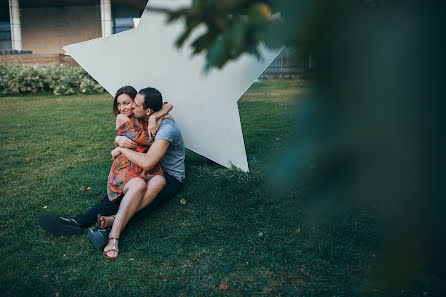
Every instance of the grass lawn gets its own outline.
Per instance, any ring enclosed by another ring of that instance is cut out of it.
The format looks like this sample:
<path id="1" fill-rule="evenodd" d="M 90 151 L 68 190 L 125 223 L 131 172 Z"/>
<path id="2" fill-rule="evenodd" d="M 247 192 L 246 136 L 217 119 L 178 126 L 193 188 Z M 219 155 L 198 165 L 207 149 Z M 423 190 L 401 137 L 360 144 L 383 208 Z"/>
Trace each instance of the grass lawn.
<path id="1" fill-rule="evenodd" d="M 337 221 L 315 226 L 308 220 L 311 214 L 305 207 L 311 197 L 311 190 L 302 184 L 294 184 L 278 192 L 269 184 L 274 158 L 287 150 L 287 145 L 293 136 L 289 124 L 300 98 L 311 86 L 303 81 L 262 81 L 253 85 L 238 103 L 250 169 L 248 174 L 224 168 L 190 151 L 186 155 L 186 180 L 181 193 L 142 222 L 128 227 L 121 236 L 119 257 L 114 260 L 103 259 L 102 252 L 92 248 L 86 235 L 74 237 L 55 237 L 44 232 L 37 224 L 38 215 L 45 212 L 63 216 L 73 216 L 89 208 L 104 196 L 110 167 L 113 136 L 112 98 L 108 95 L 76 96 L 29 96 L 0 98 L 1 181 L 0 194 L 1 239 L 0 244 L 0 291 L 2 296 L 288 296 L 356 296 L 361 293 L 369 295 L 372 291 L 367 284 L 368 272 L 374 265 L 375 222 L 365 209 L 348 213 Z M 179 199 L 185 199 L 187 204 L 180 204 Z"/>

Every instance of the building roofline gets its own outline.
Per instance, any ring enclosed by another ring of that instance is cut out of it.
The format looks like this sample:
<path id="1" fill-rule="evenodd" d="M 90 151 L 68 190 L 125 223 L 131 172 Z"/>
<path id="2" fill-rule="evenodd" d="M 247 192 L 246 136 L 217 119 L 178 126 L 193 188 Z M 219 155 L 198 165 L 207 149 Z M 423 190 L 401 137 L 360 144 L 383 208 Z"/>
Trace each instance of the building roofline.
<path id="1" fill-rule="evenodd" d="M 20 8 L 27 8 L 50 7 L 54 7 L 75 6 L 90 6 L 100 5 L 100 0 L 19 0 L 19 4 Z M 111 0 L 112 4 L 124 4 L 142 10 L 146 7 L 147 0 Z"/>

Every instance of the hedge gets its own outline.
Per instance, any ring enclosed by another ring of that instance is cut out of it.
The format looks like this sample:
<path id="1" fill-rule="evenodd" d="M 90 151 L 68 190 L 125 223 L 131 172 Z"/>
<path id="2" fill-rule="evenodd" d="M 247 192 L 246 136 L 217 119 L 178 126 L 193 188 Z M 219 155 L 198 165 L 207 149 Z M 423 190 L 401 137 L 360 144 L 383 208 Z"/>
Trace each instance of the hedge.
<path id="1" fill-rule="evenodd" d="M 0 64 L 0 96 L 24 94 L 52 93 L 56 95 L 83 94 L 104 93 L 105 91 L 85 70 L 79 67 L 73 67 L 65 65 L 31 66 L 25 66 L 21 64 L 11 63 Z"/>

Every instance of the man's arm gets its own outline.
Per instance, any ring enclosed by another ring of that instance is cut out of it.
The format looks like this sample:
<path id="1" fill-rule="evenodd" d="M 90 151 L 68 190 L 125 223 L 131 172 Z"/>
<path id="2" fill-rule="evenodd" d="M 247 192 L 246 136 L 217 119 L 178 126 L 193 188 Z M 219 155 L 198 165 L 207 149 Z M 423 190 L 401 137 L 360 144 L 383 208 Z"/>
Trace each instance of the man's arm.
<path id="1" fill-rule="evenodd" d="M 145 170 L 149 170 L 153 168 L 161 160 L 170 144 L 169 140 L 161 139 L 162 140 L 157 140 L 152 144 L 147 153 L 141 153 L 130 149 L 118 147 L 112 151 L 112 156 L 115 157 L 121 153 L 126 157 L 132 162 Z"/>

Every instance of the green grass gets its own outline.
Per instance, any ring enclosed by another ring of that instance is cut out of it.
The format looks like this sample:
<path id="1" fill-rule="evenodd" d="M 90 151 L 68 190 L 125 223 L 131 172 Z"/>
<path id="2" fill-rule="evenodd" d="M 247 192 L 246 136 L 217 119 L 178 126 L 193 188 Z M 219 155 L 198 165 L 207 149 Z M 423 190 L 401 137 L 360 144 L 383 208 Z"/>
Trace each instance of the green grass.
<path id="1" fill-rule="evenodd" d="M 161 296 L 353 296 L 371 291 L 367 286 L 367 273 L 375 262 L 373 244 L 375 225 L 373 218 L 363 209 L 346 214 L 339 221 L 313 226 L 308 219 L 311 214 L 305 206 L 311 198 L 311 190 L 303 184 L 294 184 L 278 192 L 269 184 L 275 157 L 286 151 L 293 134 L 289 126 L 293 109 L 299 101 L 295 95 L 304 94 L 309 84 L 293 81 L 263 81 L 254 85 L 240 100 L 239 107 L 250 170 L 248 174 L 224 168 L 190 151 L 186 155 L 187 178 L 180 194 L 145 220 L 127 228 L 121 236 L 119 258 L 115 260 L 103 259 L 101 252 L 93 249 L 86 236 L 70 237 L 56 237 L 43 232 L 36 223 L 39 214 L 45 212 L 66 216 L 74 216 L 90 207 L 103 196 L 111 162 L 110 154 L 113 136 L 112 98 L 107 95 L 58 97 L 54 96 L 0 97 L 0 141 L 1 145 L 0 230 L 0 293 L 4 296 Z M 218 289 L 221 283 L 228 286 L 227 291 Z M 184 197 L 186 204 L 178 203 Z M 83 186 L 92 190 L 79 190 Z"/>

